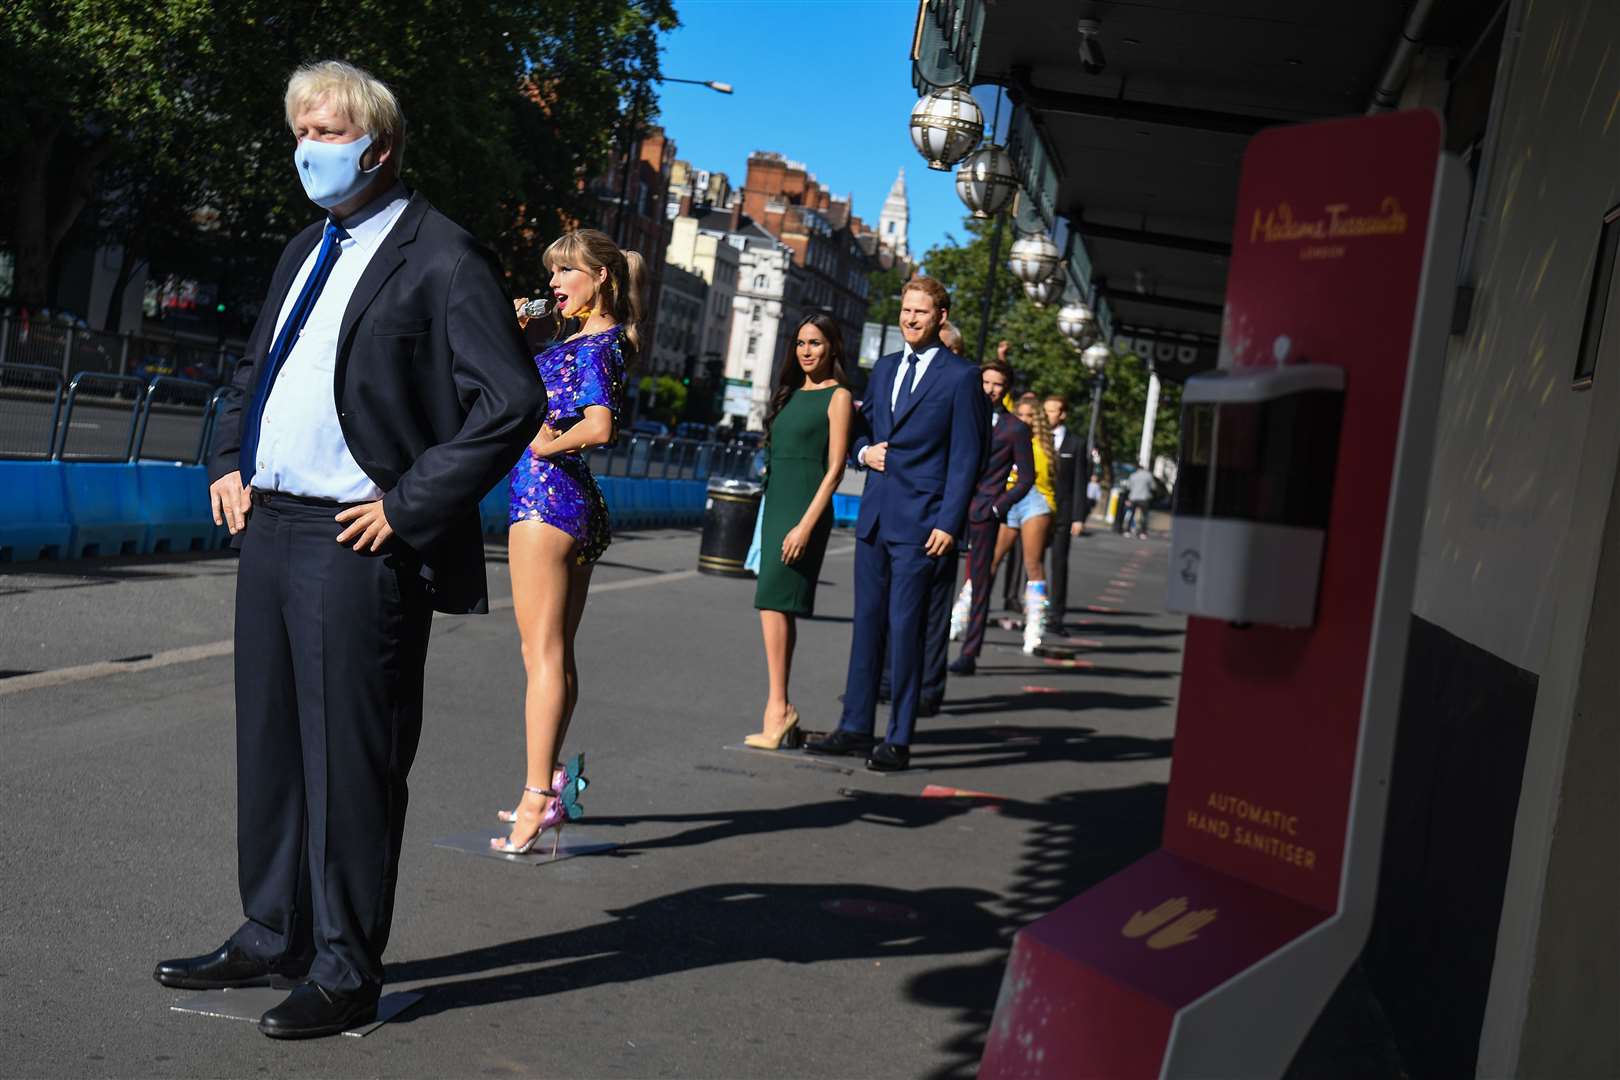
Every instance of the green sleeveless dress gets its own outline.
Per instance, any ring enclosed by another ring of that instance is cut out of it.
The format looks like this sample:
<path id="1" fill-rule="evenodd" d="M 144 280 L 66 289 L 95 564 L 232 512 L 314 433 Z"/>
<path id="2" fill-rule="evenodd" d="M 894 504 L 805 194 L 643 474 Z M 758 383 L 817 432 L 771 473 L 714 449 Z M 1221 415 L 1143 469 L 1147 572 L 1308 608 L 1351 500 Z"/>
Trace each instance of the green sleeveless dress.
<path id="1" fill-rule="evenodd" d="M 782 563 L 781 550 L 785 535 L 799 523 L 826 474 L 829 433 L 828 408 L 836 386 L 820 390 L 797 390 L 773 422 L 768 451 L 765 496 L 761 529 L 761 555 L 754 607 L 806 616 L 814 614 L 816 587 L 833 520 L 830 503 L 815 528 L 804 553 L 792 566 Z"/>

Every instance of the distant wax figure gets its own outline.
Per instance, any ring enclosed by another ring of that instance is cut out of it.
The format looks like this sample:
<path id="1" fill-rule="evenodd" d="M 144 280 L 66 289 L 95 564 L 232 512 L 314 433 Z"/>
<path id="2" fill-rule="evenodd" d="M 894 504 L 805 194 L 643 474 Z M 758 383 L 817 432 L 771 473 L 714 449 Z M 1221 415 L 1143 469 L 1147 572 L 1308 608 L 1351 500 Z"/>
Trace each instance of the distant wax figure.
<path id="1" fill-rule="evenodd" d="M 623 251 L 599 229 L 579 229 L 554 240 L 543 255 L 558 313 L 557 334 L 567 325 L 578 329 L 533 357 L 549 396 L 546 422 L 511 472 L 508 549 L 514 608 L 526 678 L 524 701 L 525 777 L 519 804 L 496 815 L 513 826 L 507 837 L 491 837 L 491 848 L 506 853 L 526 853 L 550 829 L 554 856 L 563 826 L 580 815 L 577 797 L 586 784 L 582 753 L 566 764 L 558 763 L 580 692 L 573 642 L 584 613 L 593 567 L 611 542 L 607 505 L 584 457 L 586 451 L 615 442 L 621 416 L 627 364 L 640 354 L 645 303 L 644 261 L 636 251 Z M 520 327 L 528 324 L 521 298 L 513 301 Z"/>
<path id="2" fill-rule="evenodd" d="M 940 573 L 951 574 L 952 555 L 964 530 L 970 496 L 984 453 L 989 420 L 976 366 L 944 348 L 937 339 L 950 302 L 942 284 L 919 276 L 902 289 L 900 323 L 906 348 L 877 360 L 860 410 L 866 425 L 853 440 L 854 464 L 868 471 L 856 527 L 854 615 L 851 654 L 842 716 L 837 729 L 806 747 L 814 753 L 841 755 L 867 753 L 867 767 L 884 772 L 907 768 L 920 693 L 927 598 Z M 885 741 L 874 746 L 875 714 L 884 647 L 888 650 L 893 680 L 891 718 Z"/>
<path id="3" fill-rule="evenodd" d="M 951 673 L 964 676 L 975 675 L 992 595 L 995 560 L 1000 549 L 998 538 L 1014 508 L 1034 490 L 1036 472 L 1030 426 L 1006 409 L 1005 397 L 1013 372 L 1003 359 L 985 363 L 981 370 L 981 389 L 992 413 L 989 447 L 970 505 L 967 530 L 968 572 L 951 618 L 952 636 L 964 639 L 960 655 L 950 666 Z"/>
<path id="4" fill-rule="evenodd" d="M 235 639 L 239 887 L 246 920 L 215 953 L 158 964 L 157 981 L 176 988 L 297 987 L 263 1016 L 259 1030 L 278 1039 L 332 1035 L 375 1018 L 392 915 L 411 768 L 422 724 L 423 672 L 432 613 L 488 611 L 478 501 L 508 470 L 539 428 L 546 396 L 511 315 L 495 258 L 398 179 L 406 125 L 389 87 L 349 64 L 325 61 L 300 68 L 287 84 L 286 119 L 297 141 L 293 159 L 306 193 L 327 214 L 290 241 L 281 258 L 219 421 L 210 468 L 213 513 L 240 542 Z"/>
<path id="5" fill-rule="evenodd" d="M 818 312 L 803 318 L 795 332 L 791 353 L 780 366 L 765 420 L 766 496 L 762 513 L 761 552 L 754 606 L 759 610 L 769 676 L 769 692 L 761 733 L 747 735 L 746 744 L 770 750 L 799 740 L 798 709 L 790 702 L 789 685 L 799 616 L 813 616 L 819 575 L 833 523 L 832 498 L 844 474 L 853 418 L 853 396 L 845 384 L 843 337 L 836 321 Z"/>

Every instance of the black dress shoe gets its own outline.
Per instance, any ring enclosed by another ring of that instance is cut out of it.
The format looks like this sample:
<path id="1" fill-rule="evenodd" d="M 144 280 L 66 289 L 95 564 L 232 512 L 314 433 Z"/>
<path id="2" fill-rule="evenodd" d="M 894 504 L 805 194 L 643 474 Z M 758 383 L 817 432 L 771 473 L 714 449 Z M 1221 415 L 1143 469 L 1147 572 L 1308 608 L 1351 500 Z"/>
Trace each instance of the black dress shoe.
<path id="1" fill-rule="evenodd" d="M 230 941 L 213 953 L 202 956 L 162 961 L 154 971 L 154 978 L 162 985 L 173 988 L 205 990 L 226 988 L 267 987 L 290 989 L 300 984 L 307 973 L 311 961 L 272 964 L 247 956 Z"/>
<path id="2" fill-rule="evenodd" d="M 948 671 L 952 674 L 964 676 L 971 676 L 976 674 L 976 659 L 968 656 L 960 656 L 948 665 Z"/>
<path id="3" fill-rule="evenodd" d="M 373 1022 L 376 1018 L 378 994 L 374 991 L 343 992 L 326 989 L 314 983 L 308 983 L 294 990 L 285 1001 L 265 1013 L 259 1023 L 259 1031 L 272 1038 L 295 1039 L 322 1037 L 339 1034 L 348 1029 Z"/>
<path id="4" fill-rule="evenodd" d="M 928 718 L 938 716 L 941 710 L 942 704 L 940 701 L 928 701 L 919 703 L 916 715 L 919 718 Z"/>
<path id="5" fill-rule="evenodd" d="M 830 733 L 818 739 L 809 740 L 804 747 L 807 752 L 825 755 L 850 755 L 864 752 L 872 748 L 876 740 L 871 736 L 859 734 L 841 729 L 836 729 Z"/>
<path id="6" fill-rule="evenodd" d="M 889 743 L 885 741 L 873 748 L 866 762 L 866 767 L 870 770 L 882 772 L 896 772 L 908 769 L 910 756 L 909 747 Z"/>

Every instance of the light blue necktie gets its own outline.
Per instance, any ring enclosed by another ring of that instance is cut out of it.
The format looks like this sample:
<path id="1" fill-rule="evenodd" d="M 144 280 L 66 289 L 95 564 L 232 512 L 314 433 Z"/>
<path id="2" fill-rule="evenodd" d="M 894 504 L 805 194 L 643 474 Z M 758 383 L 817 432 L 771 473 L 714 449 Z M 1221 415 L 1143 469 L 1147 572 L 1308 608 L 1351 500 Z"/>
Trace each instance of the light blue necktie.
<path id="1" fill-rule="evenodd" d="M 264 410 L 275 379 L 301 333 L 341 251 L 341 242 L 349 238 L 349 234 L 335 222 L 329 220 L 326 225 L 320 249 L 313 267 L 295 303 L 262 366 L 258 383 L 258 391 L 243 429 L 239 461 L 239 468 L 244 486 L 250 484 L 256 469 L 256 452 Z"/>

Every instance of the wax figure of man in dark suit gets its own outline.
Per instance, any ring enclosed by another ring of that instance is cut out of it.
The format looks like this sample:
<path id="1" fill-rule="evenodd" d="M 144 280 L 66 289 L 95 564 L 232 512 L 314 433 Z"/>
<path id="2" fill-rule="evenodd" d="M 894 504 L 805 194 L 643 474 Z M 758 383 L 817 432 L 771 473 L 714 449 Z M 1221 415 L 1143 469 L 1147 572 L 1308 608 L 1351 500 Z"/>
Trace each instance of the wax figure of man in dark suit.
<path id="1" fill-rule="evenodd" d="M 910 743 L 919 702 L 928 596 L 941 573 L 951 574 L 949 557 L 963 533 L 972 486 L 984 453 L 988 420 L 975 366 L 941 346 L 937 338 L 949 304 L 944 288 L 930 278 L 914 278 L 902 289 L 900 322 L 906 349 L 877 360 L 861 408 L 865 428 L 852 440 L 852 461 L 867 472 L 856 528 L 855 597 L 851 657 L 839 728 L 806 748 L 825 755 L 869 752 L 867 767 L 884 771 L 908 768 Z M 875 712 L 886 644 L 894 683 L 890 722 L 885 742 L 874 747 Z"/>
<path id="2" fill-rule="evenodd" d="M 210 469 L 213 510 L 240 542 L 235 640 L 238 776 L 238 877 L 246 921 L 215 954 L 160 963 L 154 975 L 164 985 L 196 989 L 268 985 L 297 988 L 259 1021 L 264 1034 L 290 1039 L 334 1034 L 375 1017 L 392 914 L 411 767 L 421 729 L 423 672 L 432 613 L 488 611 L 477 502 L 513 464 L 542 424 L 546 392 L 523 346 L 496 260 L 397 177 L 404 125 L 388 87 L 350 65 L 328 62 L 299 69 L 288 86 L 288 120 L 299 142 L 294 158 L 308 195 L 329 214 L 294 238 L 284 252 L 233 384 L 240 393 L 219 417 Z"/>
<path id="3" fill-rule="evenodd" d="M 1041 403 L 1052 429 L 1056 459 L 1053 465 L 1052 481 L 1056 503 L 1050 552 L 1051 563 L 1046 632 L 1063 635 L 1067 607 L 1069 560 L 1072 537 L 1079 534 L 1074 525 L 1083 523 L 1087 469 L 1085 443 L 1066 426 L 1067 404 L 1062 396 L 1049 395 Z"/>
<path id="4" fill-rule="evenodd" d="M 1033 488 L 1035 473 L 1032 432 L 1029 426 L 1005 408 L 1005 398 L 1012 372 L 1004 361 L 986 363 L 981 370 L 981 390 L 993 414 L 988 451 L 971 500 L 967 528 L 969 581 L 971 586 L 971 606 L 959 656 L 948 669 L 956 675 L 975 675 L 991 601 L 995 547 L 998 533 L 1009 511 Z M 1010 488 L 1006 481 L 1016 466 L 1016 480 Z"/>

